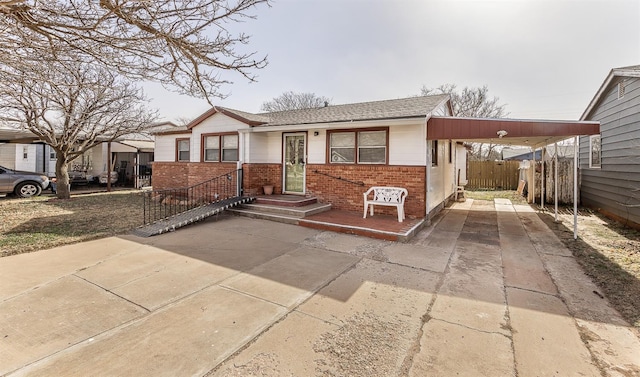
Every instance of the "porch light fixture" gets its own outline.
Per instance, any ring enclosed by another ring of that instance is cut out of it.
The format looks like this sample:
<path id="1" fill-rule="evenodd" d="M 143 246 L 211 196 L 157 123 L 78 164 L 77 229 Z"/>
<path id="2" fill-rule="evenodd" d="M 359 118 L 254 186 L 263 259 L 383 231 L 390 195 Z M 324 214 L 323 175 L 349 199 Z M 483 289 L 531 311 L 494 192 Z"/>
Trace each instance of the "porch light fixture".
<path id="1" fill-rule="evenodd" d="M 319 132 L 318 131 L 314 131 L 313 135 L 314 133 L 314 136 L 318 136 L 319 134 Z"/>
<path id="2" fill-rule="evenodd" d="M 501 130 L 497 131 L 497 134 L 499 138 L 502 138 L 508 134 L 509 133 L 505 130 Z"/>

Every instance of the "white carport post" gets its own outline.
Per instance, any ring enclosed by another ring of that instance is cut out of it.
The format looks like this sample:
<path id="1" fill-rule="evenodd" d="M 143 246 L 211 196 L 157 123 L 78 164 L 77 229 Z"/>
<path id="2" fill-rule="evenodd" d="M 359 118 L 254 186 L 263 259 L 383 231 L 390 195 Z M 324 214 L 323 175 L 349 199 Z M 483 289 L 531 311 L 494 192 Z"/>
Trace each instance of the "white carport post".
<path id="1" fill-rule="evenodd" d="M 555 222 L 559 221 L 558 220 L 558 193 L 557 195 L 558 187 L 558 149 L 557 142 L 555 142 L 554 145 L 555 156 L 554 157 L 554 165 L 555 169 L 554 174 L 554 202 L 555 208 L 554 212 L 555 216 Z"/>
<path id="2" fill-rule="evenodd" d="M 577 175 L 578 167 L 577 168 L 578 160 L 578 144 L 579 140 L 577 135 L 574 138 L 574 175 L 573 179 L 574 183 L 574 193 L 573 197 L 574 201 L 574 240 L 578 239 L 577 238 L 577 198 L 578 194 L 577 183 L 577 179 L 578 173 Z"/>
<path id="3" fill-rule="evenodd" d="M 544 160 L 545 154 L 545 147 L 542 147 L 541 150 L 541 199 L 540 206 L 544 211 L 544 201 L 545 181 L 545 165 L 544 167 L 545 158 Z"/>
<path id="4" fill-rule="evenodd" d="M 535 206 L 535 198 L 536 178 L 536 158 L 535 154 L 536 152 L 536 148 L 530 147 L 532 154 L 532 183 L 530 187 L 532 190 L 532 194 L 531 199 L 534 206 Z"/>

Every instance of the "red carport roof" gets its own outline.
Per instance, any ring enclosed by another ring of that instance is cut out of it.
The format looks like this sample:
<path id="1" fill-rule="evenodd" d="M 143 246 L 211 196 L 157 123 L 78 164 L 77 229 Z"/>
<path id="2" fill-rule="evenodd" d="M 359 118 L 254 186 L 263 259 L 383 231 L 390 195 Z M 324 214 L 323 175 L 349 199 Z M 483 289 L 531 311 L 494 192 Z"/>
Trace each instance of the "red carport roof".
<path id="1" fill-rule="evenodd" d="M 540 147 L 575 136 L 599 134 L 600 130 L 600 122 L 572 121 L 527 120 L 445 117 L 433 117 L 428 120 L 427 129 L 427 140 L 455 140 L 510 145 L 520 145 L 534 147 Z M 503 137 L 499 138 L 500 131 L 506 131 Z"/>

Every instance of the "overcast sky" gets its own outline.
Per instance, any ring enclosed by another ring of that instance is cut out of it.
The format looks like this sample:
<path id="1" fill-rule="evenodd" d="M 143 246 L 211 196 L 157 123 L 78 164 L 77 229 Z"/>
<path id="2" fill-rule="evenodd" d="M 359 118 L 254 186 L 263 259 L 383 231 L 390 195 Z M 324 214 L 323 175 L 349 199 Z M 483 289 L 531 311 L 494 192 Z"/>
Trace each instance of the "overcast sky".
<path id="1" fill-rule="evenodd" d="M 259 112 L 262 103 L 286 91 L 310 92 L 331 98 L 334 104 L 401 98 L 419 94 L 422 86 L 435 87 L 445 83 L 474 87 L 488 85 L 490 95 L 499 97 L 513 119 L 578 119 L 612 68 L 640 64 L 640 0 L 465 1 L 395 0 L 276 0 L 268 7 L 255 8 L 257 18 L 233 27 L 252 35 L 249 48 L 260 56 L 268 56 L 269 65 L 256 73 L 259 82 L 251 83 L 236 75 L 222 72 L 222 76 L 235 82 L 222 89 L 231 95 L 225 100 L 216 100 L 214 104 L 251 112 Z M 147 85 L 145 90 L 165 120 L 196 117 L 210 107 L 205 101 L 171 93 L 156 85 Z"/>

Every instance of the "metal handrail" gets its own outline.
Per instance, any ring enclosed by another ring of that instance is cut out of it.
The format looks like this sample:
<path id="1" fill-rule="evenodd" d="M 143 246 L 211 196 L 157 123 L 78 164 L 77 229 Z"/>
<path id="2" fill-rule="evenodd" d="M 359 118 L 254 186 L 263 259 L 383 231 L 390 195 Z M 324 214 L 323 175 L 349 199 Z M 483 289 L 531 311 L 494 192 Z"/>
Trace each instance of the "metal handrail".
<path id="1" fill-rule="evenodd" d="M 198 207 L 204 206 L 234 197 L 242 196 L 242 168 L 213 178 L 189 187 L 145 191 L 143 203 L 144 207 L 143 213 L 144 219 L 144 225 L 152 224 L 160 220 L 165 219 Z"/>
<path id="2" fill-rule="evenodd" d="M 313 170 L 313 174 L 314 173 L 322 175 L 339 180 L 343 181 L 360 186 L 365 186 L 365 183 L 361 181 L 357 181 L 349 180 L 349 179 L 338 176 L 335 176 L 327 173 L 321 172 L 316 169 L 317 170 Z"/>

